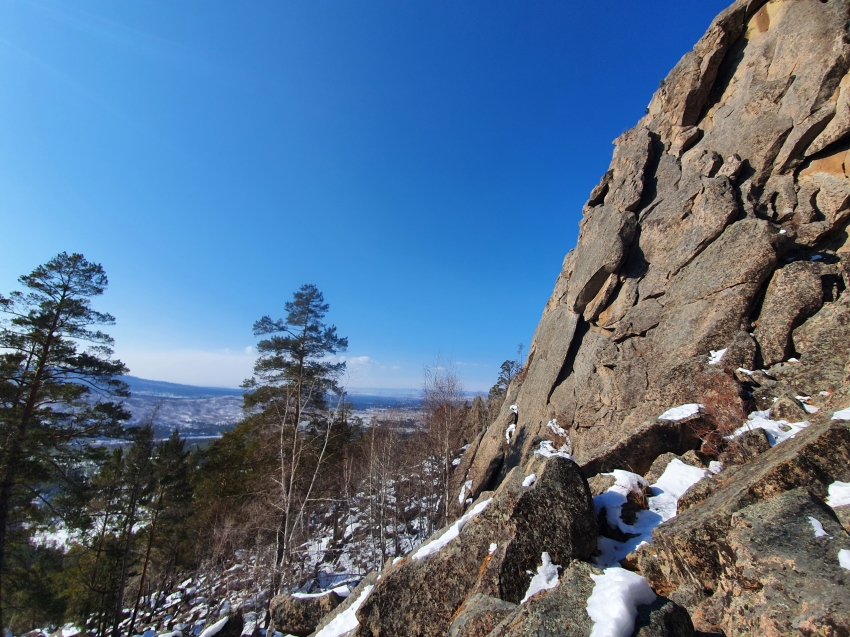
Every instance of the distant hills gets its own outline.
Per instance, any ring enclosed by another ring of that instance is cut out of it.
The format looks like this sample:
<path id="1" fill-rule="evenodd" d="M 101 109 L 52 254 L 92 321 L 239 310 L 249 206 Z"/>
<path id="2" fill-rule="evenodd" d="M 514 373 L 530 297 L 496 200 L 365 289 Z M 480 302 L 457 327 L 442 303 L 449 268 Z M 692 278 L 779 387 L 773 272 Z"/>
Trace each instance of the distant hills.
<path id="1" fill-rule="evenodd" d="M 136 426 L 153 418 L 156 438 L 164 438 L 177 428 L 183 436 L 196 442 L 217 438 L 223 433 L 233 428 L 243 417 L 242 404 L 243 390 L 234 388 L 202 387 L 145 379 L 127 375 L 122 378 L 130 386 L 131 396 L 125 403 L 132 415 L 130 426 Z M 416 409 L 420 406 L 421 394 L 419 390 L 408 389 L 356 388 L 346 395 L 346 399 L 357 413 L 383 409 Z"/>

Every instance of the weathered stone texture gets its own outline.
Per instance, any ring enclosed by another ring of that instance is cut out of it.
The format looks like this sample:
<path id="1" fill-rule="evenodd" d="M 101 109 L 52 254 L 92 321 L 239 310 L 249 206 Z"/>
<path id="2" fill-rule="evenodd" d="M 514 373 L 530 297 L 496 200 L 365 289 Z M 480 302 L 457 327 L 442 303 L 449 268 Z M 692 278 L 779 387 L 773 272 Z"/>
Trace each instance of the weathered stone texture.
<path id="1" fill-rule="evenodd" d="M 821 367 L 808 381 L 815 392 L 841 381 L 845 366 L 829 347 L 848 352 L 845 261 L 850 263 L 850 243 L 846 228 L 850 214 L 850 179 L 844 170 L 850 144 L 850 4 L 836 0 L 739 0 L 718 16 L 695 48 L 676 65 L 650 102 L 647 116 L 616 140 L 611 167 L 585 204 L 577 247 L 569 253 L 530 347 L 527 370 L 511 387 L 512 396 L 477 445 L 469 448 L 467 470 L 455 477 L 457 486 L 471 479 L 474 497 L 529 459 L 553 414 L 569 434 L 575 457 L 588 476 L 609 466 L 613 447 L 648 429 L 656 416 L 676 404 L 716 400 L 715 370 L 739 386 L 748 382 L 735 370 L 782 364 L 795 355 L 807 373 Z M 659 429 L 658 444 L 641 443 L 648 463 L 665 450 L 682 454 L 681 438 Z M 510 445 L 504 444 L 510 404 L 518 405 L 517 430 Z M 708 352 L 729 348 L 719 366 L 708 366 Z M 841 337 L 825 334 L 837 324 Z M 738 403 L 744 410 L 745 388 Z"/>

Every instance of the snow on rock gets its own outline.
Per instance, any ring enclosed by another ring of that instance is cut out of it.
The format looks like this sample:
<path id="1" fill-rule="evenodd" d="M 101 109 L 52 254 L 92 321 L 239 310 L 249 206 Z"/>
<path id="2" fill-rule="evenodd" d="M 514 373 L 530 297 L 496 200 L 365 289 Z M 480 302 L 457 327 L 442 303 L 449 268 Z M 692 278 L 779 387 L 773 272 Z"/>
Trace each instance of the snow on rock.
<path id="1" fill-rule="evenodd" d="M 513 434 L 516 429 L 516 425 L 514 424 L 510 424 L 507 428 L 505 434 L 506 439 L 508 444 L 510 444 L 511 440 Z"/>
<path id="2" fill-rule="evenodd" d="M 846 549 L 841 549 L 838 553 L 838 557 L 839 565 L 845 569 L 850 570 L 850 550 Z"/>
<path id="3" fill-rule="evenodd" d="M 77 626 L 72 623 L 67 623 L 62 627 L 61 632 L 61 637 L 75 637 L 83 632 L 78 626 Z"/>
<path id="4" fill-rule="evenodd" d="M 844 409 L 836 411 L 832 416 L 832 420 L 850 420 L 850 407 Z"/>
<path id="5" fill-rule="evenodd" d="M 643 577 L 619 567 L 606 568 L 602 575 L 590 575 L 595 583 L 591 596 L 587 599 L 587 611 L 594 624 L 589 637 L 629 637 L 633 632 L 638 606 L 649 604 L 655 601 L 656 595 Z"/>
<path id="6" fill-rule="evenodd" d="M 522 483 L 523 488 L 524 487 L 529 487 L 533 485 L 536 481 L 536 474 L 533 473 L 527 476 L 526 476 Z"/>
<path id="7" fill-rule="evenodd" d="M 708 469 L 711 473 L 716 475 L 721 472 L 724 466 L 722 462 L 718 461 L 710 461 Z"/>
<path id="8" fill-rule="evenodd" d="M 551 441 L 546 440 L 541 442 L 538 448 L 534 453 L 548 458 L 556 456 L 572 460 L 572 456 L 568 452 L 569 447 L 565 444 L 556 450 Z"/>
<path id="9" fill-rule="evenodd" d="M 567 432 L 562 427 L 557 424 L 557 419 L 554 418 L 547 423 L 547 427 L 554 433 L 560 437 L 567 438 L 568 436 Z"/>
<path id="10" fill-rule="evenodd" d="M 699 413 L 700 409 L 704 408 L 704 405 L 700 404 L 685 404 L 667 410 L 657 418 L 661 420 L 678 421 L 695 415 Z"/>
<path id="11" fill-rule="evenodd" d="M 491 555 L 495 553 L 498 547 L 498 543 L 491 543 L 489 547 L 489 554 Z"/>
<path id="12" fill-rule="evenodd" d="M 524 603 L 533 596 L 540 592 L 551 589 L 557 586 L 559 580 L 558 569 L 560 566 L 552 564 L 550 555 L 546 552 L 541 553 L 541 564 L 537 570 L 537 574 L 533 576 L 525 595 L 520 603 Z"/>
<path id="13" fill-rule="evenodd" d="M 843 482 L 837 481 L 830 484 L 828 488 L 828 497 L 826 501 L 826 504 L 833 508 L 846 505 L 850 505 L 850 482 Z"/>
<path id="14" fill-rule="evenodd" d="M 710 350 L 709 364 L 714 365 L 718 365 L 728 350 L 728 347 L 720 350 Z"/>
<path id="15" fill-rule="evenodd" d="M 436 539 L 422 546 L 413 554 L 412 559 L 420 560 L 439 551 L 445 546 L 458 536 L 463 527 L 474 517 L 486 508 L 492 500 L 492 497 L 477 504 L 469 511 L 451 525 L 443 534 Z"/>
<path id="16" fill-rule="evenodd" d="M 326 590 L 315 593 L 308 593 L 296 592 L 289 595 L 293 598 L 302 599 L 306 599 L 317 598 L 325 596 L 332 592 L 331 590 Z"/>
<path id="17" fill-rule="evenodd" d="M 451 466 L 458 466 L 460 463 L 462 459 L 462 457 L 458 457 L 453 460 L 451 464 L 453 465 Z"/>
<path id="18" fill-rule="evenodd" d="M 205 629 L 198 637 L 212 637 L 217 634 L 223 629 L 227 622 L 229 618 L 227 617 L 223 617 L 213 624 Z"/>
<path id="19" fill-rule="evenodd" d="M 827 537 L 832 539 L 830 535 L 829 537 L 823 527 L 821 522 L 812 516 L 808 516 L 808 519 L 813 528 L 815 538 Z"/>
<path id="20" fill-rule="evenodd" d="M 358 627 L 359 623 L 356 617 L 356 613 L 373 589 L 373 584 L 365 587 L 359 597 L 344 611 L 339 614 L 320 631 L 314 637 L 340 637 L 345 634 L 352 631 Z"/>
<path id="21" fill-rule="evenodd" d="M 793 437 L 809 425 L 808 421 L 792 423 L 782 420 L 777 421 L 770 419 L 770 410 L 755 411 L 750 413 L 746 422 L 726 438 L 730 440 L 756 428 L 760 428 L 764 429 L 771 447 Z"/>
<path id="22" fill-rule="evenodd" d="M 472 489 L 472 484 L 473 484 L 472 480 L 466 480 L 462 486 L 458 498 L 459 504 L 463 504 L 465 499 L 466 493 Z"/>
<path id="23" fill-rule="evenodd" d="M 516 414 L 517 412 L 518 414 L 518 408 L 516 404 L 512 404 L 514 405 L 510 405 L 510 411 Z"/>
<path id="24" fill-rule="evenodd" d="M 652 541 L 652 530 L 663 522 L 672 518 L 677 514 L 678 501 L 690 487 L 710 473 L 706 470 L 691 466 L 678 459 L 673 459 L 659 479 L 650 489 L 653 495 L 647 498 L 648 510 L 637 511 L 634 525 L 626 524 L 621 518 L 621 510 L 630 491 L 637 493 L 647 484 L 644 478 L 636 474 L 616 469 L 612 474 L 617 482 L 604 493 L 594 497 L 594 506 L 597 513 L 605 506 L 608 524 L 634 536 L 623 543 L 603 536 L 598 537 L 598 548 L 601 554 L 593 558 L 596 564 L 604 568 L 616 565 L 626 556 L 642 544 Z"/>

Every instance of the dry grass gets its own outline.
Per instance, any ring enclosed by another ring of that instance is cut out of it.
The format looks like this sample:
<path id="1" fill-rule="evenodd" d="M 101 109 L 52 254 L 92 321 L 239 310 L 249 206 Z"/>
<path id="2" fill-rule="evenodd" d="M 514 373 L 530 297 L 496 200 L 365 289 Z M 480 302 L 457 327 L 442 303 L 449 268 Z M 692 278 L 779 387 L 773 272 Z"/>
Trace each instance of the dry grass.
<path id="1" fill-rule="evenodd" d="M 705 417 L 695 420 L 690 426 L 702 443 L 700 452 L 708 457 L 715 458 L 728 447 L 731 441 L 724 439 L 745 422 L 746 414 L 739 384 L 730 376 L 718 372 L 701 377 L 699 385 L 700 395 L 699 402 L 703 404 Z"/>

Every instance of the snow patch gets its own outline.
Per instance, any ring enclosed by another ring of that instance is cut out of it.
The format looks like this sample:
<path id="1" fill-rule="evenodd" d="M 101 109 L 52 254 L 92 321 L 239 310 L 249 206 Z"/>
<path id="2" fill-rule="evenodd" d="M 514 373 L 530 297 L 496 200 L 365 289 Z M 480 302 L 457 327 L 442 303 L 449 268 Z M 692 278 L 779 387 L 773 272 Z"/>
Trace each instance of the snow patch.
<path id="1" fill-rule="evenodd" d="M 419 560 L 436 553 L 458 536 L 463 527 L 473 518 L 486 508 L 492 500 L 492 497 L 477 504 L 469 511 L 451 525 L 441 536 L 427 544 L 423 545 L 413 554 L 412 559 Z"/>
<path id="2" fill-rule="evenodd" d="M 507 428 L 505 433 L 506 441 L 507 439 L 507 444 L 511 444 L 511 439 L 513 434 L 516 429 L 516 424 L 510 424 Z"/>
<path id="3" fill-rule="evenodd" d="M 526 476 L 522 483 L 523 488 L 524 487 L 529 487 L 533 485 L 536 481 L 536 474 L 533 473 L 527 476 Z"/>
<path id="4" fill-rule="evenodd" d="M 810 423 L 806 421 L 794 423 L 789 423 L 784 420 L 777 421 L 770 419 L 770 410 L 755 411 L 750 413 L 746 422 L 725 439 L 731 440 L 753 429 L 762 428 L 765 432 L 772 447 L 790 438 L 794 438 L 799 432 L 808 427 Z"/>
<path id="5" fill-rule="evenodd" d="M 850 482 L 843 482 L 837 481 L 830 484 L 828 488 L 828 497 L 826 501 L 826 504 L 833 508 L 846 505 L 850 505 Z"/>
<path id="6" fill-rule="evenodd" d="M 568 452 L 569 447 L 565 444 L 556 450 L 551 441 L 546 440 L 541 442 L 537 450 L 534 451 L 535 454 L 543 456 L 547 458 L 554 457 L 560 457 L 572 460 L 572 456 Z"/>
<path id="7" fill-rule="evenodd" d="M 710 461 L 708 469 L 711 473 L 716 475 L 722 471 L 723 467 L 723 463 L 719 461 Z"/>
<path id="8" fill-rule="evenodd" d="M 713 365 L 717 365 L 722 359 L 728 350 L 728 347 L 720 350 L 710 350 L 709 364 Z"/>
<path id="9" fill-rule="evenodd" d="M 345 634 L 352 631 L 358 627 L 359 623 L 356 617 L 356 612 L 368 596 L 373 588 L 373 585 L 367 585 L 358 598 L 344 611 L 339 614 L 320 631 L 314 637 L 340 637 Z"/>
<path id="10" fill-rule="evenodd" d="M 557 420 L 558 419 L 554 418 L 548 422 L 547 426 L 552 432 L 561 437 L 566 438 L 568 437 L 568 433 L 562 427 L 557 424 Z"/>
<path id="11" fill-rule="evenodd" d="M 704 408 L 704 405 L 700 404 L 686 404 L 669 409 L 659 416 L 658 417 L 659 420 L 679 421 L 697 414 L 699 413 L 700 409 Z"/>
<path id="12" fill-rule="evenodd" d="M 850 420 L 850 407 L 834 412 L 833 417 L 832 415 L 832 420 Z"/>
<path id="13" fill-rule="evenodd" d="M 212 637 L 217 634 L 223 629 L 229 618 L 227 617 L 223 617 L 218 621 L 204 630 L 198 637 Z"/>
<path id="14" fill-rule="evenodd" d="M 512 404 L 514 405 L 510 405 L 510 411 L 516 414 L 517 412 L 518 414 L 518 408 L 516 404 Z"/>
<path id="15" fill-rule="evenodd" d="M 657 596 L 643 577 L 619 567 L 606 568 L 602 575 L 590 574 L 595 583 L 591 596 L 587 599 L 587 613 L 594 622 L 590 637 L 630 637 L 633 631 L 638 606 L 653 603 Z"/>
<path id="16" fill-rule="evenodd" d="M 710 473 L 706 470 L 691 466 L 678 459 L 672 459 L 657 482 L 650 487 L 652 495 L 647 498 L 648 510 L 637 511 L 634 525 L 627 524 L 621 520 L 621 510 L 630 491 L 638 493 L 647 482 L 644 478 L 631 472 L 616 470 L 609 475 L 614 475 L 617 482 L 604 493 L 594 497 L 594 506 L 597 514 L 605 507 L 607 520 L 610 525 L 634 536 L 625 542 L 616 541 L 600 535 L 598 541 L 599 556 L 594 558 L 594 562 L 603 568 L 614 566 L 639 546 L 652 540 L 652 532 L 659 524 L 676 516 L 678 501 L 690 487 Z"/>
<path id="17" fill-rule="evenodd" d="M 543 591 L 551 589 L 557 586 L 559 580 L 558 573 L 559 566 L 552 564 L 550 555 L 546 552 L 541 553 L 541 564 L 537 570 L 537 574 L 533 576 L 525 595 L 520 603 L 524 603 L 533 596 Z"/>
<path id="18" fill-rule="evenodd" d="M 467 492 L 472 490 L 472 486 L 473 482 L 472 480 L 466 480 L 462 486 L 458 498 L 459 504 L 463 505 L 465 498 Z"/>
<path id="19" fill-rule="evenodd" d="M 498 543 L 491 543 L 488 551 L 489 555 L 493 555 L 496 551 L 498 547 Z"/>
<path id="20" fill-rule="evenodd" d="M 850 550 L 846 549 L 841 549 L 838 553 L 838 557 L 839 565 L 845 569 L 850 570 Z"/>
<path id="21" fill-rule="evenodd" d="M 823 527 L 821 522 L 812 516 L 808 516 L 808 519 L 813 528 L 815 538 L 827 537 L 832 539 L 825 531 Z"/>

